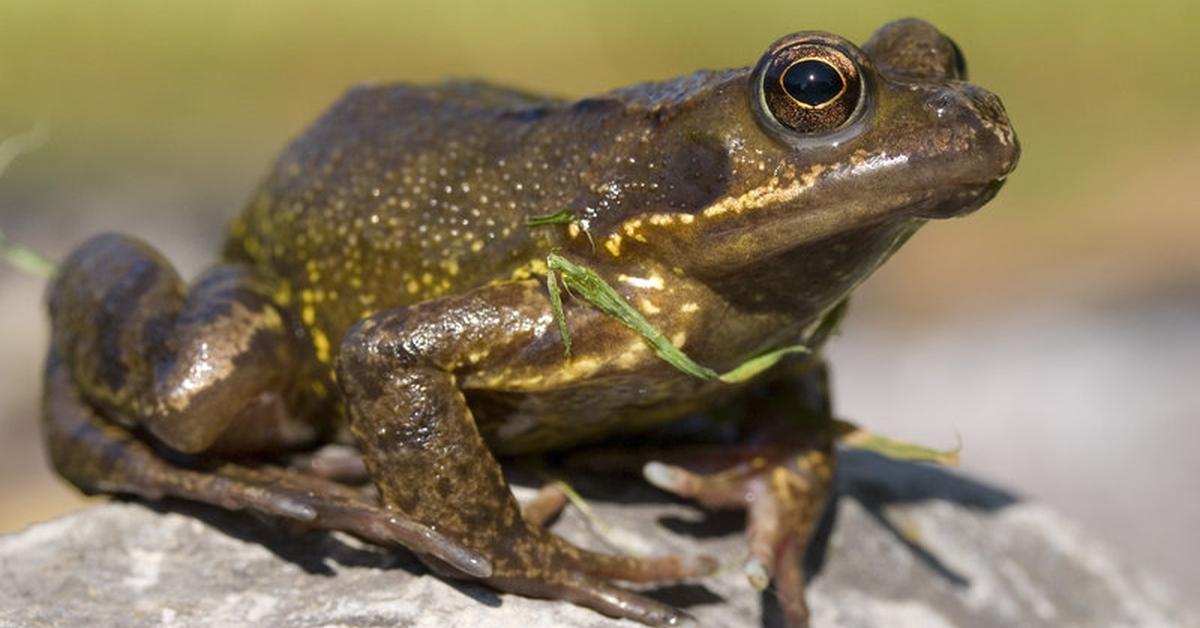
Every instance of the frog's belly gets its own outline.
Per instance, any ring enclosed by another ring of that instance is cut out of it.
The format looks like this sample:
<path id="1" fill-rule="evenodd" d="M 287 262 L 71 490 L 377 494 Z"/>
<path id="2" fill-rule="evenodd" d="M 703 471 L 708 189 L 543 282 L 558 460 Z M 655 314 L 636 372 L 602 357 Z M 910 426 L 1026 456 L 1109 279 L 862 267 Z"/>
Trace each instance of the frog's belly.
<path id="1" fill-rule="evenodd" d="M 736 395 L 743 387 L 703 381 L 683 377 L 652 381 L 643 376 L 623 375 L 557 390 L 532 393 L 493 391 L 467 391 L 467 398 L 484 438 L 498 455 L 509 455 L 562 449 L 624 434 L 635 434 L 672 421 L 713 408 Z"/>

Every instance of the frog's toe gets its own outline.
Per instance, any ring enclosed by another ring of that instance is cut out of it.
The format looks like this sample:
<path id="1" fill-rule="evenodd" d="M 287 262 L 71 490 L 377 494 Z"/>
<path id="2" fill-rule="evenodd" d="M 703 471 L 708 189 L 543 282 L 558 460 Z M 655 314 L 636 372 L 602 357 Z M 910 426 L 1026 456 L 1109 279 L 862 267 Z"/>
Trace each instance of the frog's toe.
<path id="1" fill-rule="evenodd" d="M 722 508 L 744 508 L 747 513 L 747 536 L 749 552 L 742 569 L 753 587 L 763 590 L 774 580 L 780 604 L 791 626 L 807 626 L 808 613 L 804 595 L 805 584 L 801 563 L 804 551 L 829 496 L 832 483 L 834 460 L 832 449 L 814 448 L 803 452 L 779 457 L 753 457 L 726 470 L 711 474 L 698 474 L 678 466 L 655 462 L 647 463 L 642 472 L 649 482 L 662 489 L 680 496 L 694 499 L 708 506 Z"/>
<path id="2" fill-rule="evenodd" d="M 574 568 L 582 572 L 596 577 L 643 583 L 681 580 L 711 575 L 719 569 L 720 565 L 715 558 L 704 555 L 693 556 L 675 555 L 664 555 L 648 557 L 624 556 L 593 552 L 577 549 L 571 554 L 570 562 Z"/>
<path id="3" fill-rule="evenodd" d="M 611 617 L 628 619 L 652 626 L 680 626 L 695 625 L 695 621 L 688 613 L 669 605 L 611 584 L 600 578 L 573 571 L 568 571 L 559 576 L 548 579 L 512 578 L 493 578 L 488 581 L 498 588 L 525 596 L 560 599 L 590 608 Z"/>
<path id="4" fill-rule="evenodd" d="M 544 527 L 561 512 L 567 502 L 567 494 L 557 482 L 551 482 L 542 486 L 533 499 L 522 505 L 521 511 L 524 518 L 533 525 Z"/>
<path id="5" fill-rule="evenodd" d="M 378 505 L 357 490 L 322 478 L 271 467 L 250 468 L 230 464 L 219 467 L 213 476 L 223 488 L 225 506 L 231 508 L 248 508 L 266 512 L 279 511 L 282 503 L 306 516 L 289 516 L 321 528 L 346 532 L 373 543 L 386 546 L 400 545 L 415 552 L 431 555 L 458 571 L 470 577 L 485 578 L 492 574 L 492 565 L 485 557 L 427 526 L 416 522 L 398 512 Z"/>

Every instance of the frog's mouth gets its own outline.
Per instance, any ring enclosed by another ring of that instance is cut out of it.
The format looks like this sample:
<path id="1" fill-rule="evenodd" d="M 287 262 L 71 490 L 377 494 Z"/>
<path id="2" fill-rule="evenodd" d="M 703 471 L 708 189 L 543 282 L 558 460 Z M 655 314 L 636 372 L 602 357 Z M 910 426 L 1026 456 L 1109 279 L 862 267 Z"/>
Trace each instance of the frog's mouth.
<path id="1" fill-rule="evenodd" d="M 1008 177 L 1002 177 L 979 186 L 965 186 L 957 191 L 939 199 L 930 206 L 917 209 L 914 214 L 923 218 L 942 219 L 966 215 L 975 211 L 994 198 L 1006 181 Z"/>

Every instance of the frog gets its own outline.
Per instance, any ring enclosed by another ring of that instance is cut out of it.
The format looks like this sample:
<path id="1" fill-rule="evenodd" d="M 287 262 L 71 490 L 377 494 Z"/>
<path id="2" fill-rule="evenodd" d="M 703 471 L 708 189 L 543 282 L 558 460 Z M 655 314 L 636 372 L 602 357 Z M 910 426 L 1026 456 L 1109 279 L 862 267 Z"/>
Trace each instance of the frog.
<path id="1" fill-rule="evenodd" d="M 231 226 L 220 261 L 186 282 L 159 251 L 133 236 L 103 233 L 78 246 L 58 267 L 47 292 L 52 337 L 45 368 L 42 422 L 47 455 L 58 473 L 84 492 L 184 499 L 276 517 L 413 552 L 438 576 L 477 581 L 504 592 L 567 601 L 651 626 L 687 623 L 688 613 L 619 584 L 704 578 L 720 566 L 706 555 L 631 556 L 586 550 L 548 530 L 557 498 L 546 490 L 521 507 L 499 461 L 615 441 L 632 452 L 642 435 L 716 408 L 747 407 L 735 442 L 687 445 L 635 459 L 652 485 L 707 506 L 747 512 L 745 574 L 758 589 L 774 581 L 786 618 L 797 627 L 808 622 L 801 559 L 831 494 L 838 448 L 822 348 L 845 310 L 846 298 L 924 223 L 970 214 L 993 198 L 1017 165 L 1020 147 L 999 97 L 967 81 L 965 57 L 953 41 L 924 20 L 906 19 L 884 25 L 860 46 L 829 32 L 800 31 L 775 40 L 752 67 L 698 72 L 579 99 L 560 99 L 468 80 L 421 86 L 393 83 L 353 87 L 285 149 Z M 561 283 L 570 268 L 589 274 L 643 323 L 639 328 Z M 314 452 L 337 444 L 350 455 L 323 466 Z M 683 369 L 663 353 L 672 351 L 704 369 Z M 688 460 L 714 464 L 712 472 L 690 468 Z"/>

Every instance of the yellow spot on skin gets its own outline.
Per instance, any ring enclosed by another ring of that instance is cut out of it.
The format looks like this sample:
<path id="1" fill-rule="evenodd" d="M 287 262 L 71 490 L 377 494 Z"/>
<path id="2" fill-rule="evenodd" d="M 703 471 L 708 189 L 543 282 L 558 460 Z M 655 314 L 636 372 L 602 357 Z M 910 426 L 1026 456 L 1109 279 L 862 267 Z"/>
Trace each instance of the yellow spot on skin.
<path id="1" fill-rule="evenodd" d="M 818 177 L 827 168 L 822 164 L 816 164 L 804 175 L 782 188 L 778 179 L 773 178 L 765 185 L 751 190 L 739 196 L 723 198 L 704 210 L 702 215 L 707 218 L 718 216 L 728 212 L 739 213 L 764 207 L 783 204 L 794 200 L 810 188 Z"/>
<path id="2" fill-rule="evenodd" d="M 421 279 L 421 283 L 427 286 L 432 285 L 433 281 L 433 277 L 431 273 L 426 272 L 422 275 Z"/>
<path id="3" fill-rule="evenodd" d="M 658 314 L 661 310 L 652 302 L 645 298 L 639 300 L 639 306 L 644 313 L 650 315 Z"/>
<path id="4" fill-rule="evenodd" d="M 652 275 L 648 277 L 636 277 L 623 274 L 618 274 L 618 280 L 624 283 L 640 288 L 655 289 L 659 290 L 663 289 L 664 285 L 662 277 L 657 275 Z"/>
<path id="5" fill-rule="evenodd" d="M 474 240 L 470 246 L 470 251 L 477 253 L 481 251 L 484 247 L 484 242 L 481 240 Z"/>
<path id="6" fill-rule="evenodd" d="M 330 348 L 330 344 L 326 335 L 321 330 L 313 330 L 313 342 L 315 349 L 317 359 L 324 363 L 329 362 L 331 357 Z"/>
<path id="7" fill-rule="evenodd" d="M 581 233 L 581 229 L 577 223 L 572 222 L 568 224 L 568 233 L 571 238 L 577 238 Z"/>
<path id="8" fill-rule="evenodd" d="M 681 305 L 680 311 L 684 313 L 693 313 L 698 311 L 699 307 L 697 303 L 693 302 L 689 302 Z"/>
<path id="9" fill-rule="evenodd" d="M 673 345 L 677 348 L 681 348 L 685 344 L 687 337 L 687 333 L 684 331 L 679 331 L 671 337 L 671 341 Z"/>
<path id="10" fill-rule="evenodd" d="M 605 241 L 605 248 L 615 257 L 620 256 L 621 244 L 622 238 L 620 234 L 613 234 Z"/>
<path id="11" fill-rule="evenodd" d="M 290 283 L 285 281 L 278 284 L 273 294 L 273 298 L 276 303 L 282 306 L 286 306 L 290 305 L 293 297 Z"/>
<path id="12" fill-rule="evenodd" d="M 639 340 L 629 344 L 620 354 L 615 361 L 616 366 L 623 368 L 630 368 L 636 366 L 643 358 L 649 349 L 645 342 Z"/>
<path id="13" fill-rule="evenodd" d="M 511 275 L 512 279 L 517 280 L 527 279 L 535 275 L 544 276 L 547 271 L 545 260 L 541 259 L 534 259 L 524 265 L 513 270 Z"/>
<path id="14" fill-rule="evenodd" d="M 302 308 L 301 314 L 303 322 L 307 325 L 310 326 L 314 325 L 315 321 L 315 309 L 311 305 L 307 305 Z"/>
<path id="15" fill-rule="evenodd" d="M 420 286 L 415 279 L 409 279 L 406 285 L 406 291 L 410 294 L 415 294 L 419 292 Z"/>

